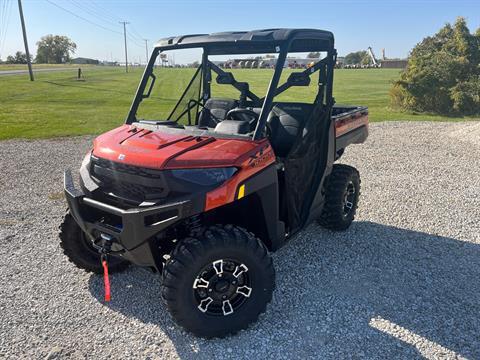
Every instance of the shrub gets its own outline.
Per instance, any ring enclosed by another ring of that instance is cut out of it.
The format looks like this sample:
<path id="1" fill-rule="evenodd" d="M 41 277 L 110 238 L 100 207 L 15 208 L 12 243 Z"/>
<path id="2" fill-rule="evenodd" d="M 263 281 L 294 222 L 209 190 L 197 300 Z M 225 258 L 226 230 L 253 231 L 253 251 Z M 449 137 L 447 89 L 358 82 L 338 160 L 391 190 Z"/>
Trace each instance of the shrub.
<path id="1" fill-rule="evenodd" d="M 394 83 L 390 91 L 391 104 L 403 109 L 421 112 L 428 112 L 441 114 L 462 115 L 480 114 L 480 28 L 475 34 L 471 34 L 467 26 L 464 18 L 458 18 L 453 27 L 449 24 L 445 25 L 435 36 L 426 38 L 413 49 L 410 54 L 407 67 L 402 73 L 400 79 Z"/>

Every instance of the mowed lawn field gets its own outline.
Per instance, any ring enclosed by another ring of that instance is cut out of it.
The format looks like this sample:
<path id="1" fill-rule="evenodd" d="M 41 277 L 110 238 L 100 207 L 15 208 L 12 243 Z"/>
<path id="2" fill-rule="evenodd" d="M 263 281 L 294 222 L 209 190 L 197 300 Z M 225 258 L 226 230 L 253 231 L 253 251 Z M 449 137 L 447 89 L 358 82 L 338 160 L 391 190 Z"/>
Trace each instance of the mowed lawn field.
<path id="1" fill-rule="evenodd" d="M 61 68 L 78 68 L 78 65 L 74 64 L 32 64 L 32 68 L 35 69 Z M 0 64 L 0 71 L 15 70 L 27 70 L 27 65 L 23 64 Z M 96 65 L 80 65 L 83 67 L 91 67 Z"/>
<path id="2" fill-rule="evenodd" d="M 28 75 L 0 76 L 0 139 L 21 138 L 40 138 L 100 133 L 122 124 L 126 116 L 143 71 L 143 68 L 131 68 L 128 74 L 121 68 L 88 67 L 84 68 L 84 81 L 76 81 L 76 68 L 48 73 L 37 73 L 35 82 L 28 81 Z M 421 114 L 404 113 L 390 109 L 388 92 L 392 81 L 399 77 L 399 69 L 380 69 L 354 70 L 338 69 L 335 73 L 334 93 L 337 103 L 369 106 L 370 121 L 409 120 L 461 120 L 465 118 L 451 118 Z M 173 107 L 194 72 L 194 69 L 157 69 L 157 83 L 151 97 L 145 102 L 138 115 L 145 118 L 159 119 Z M 272 70 L 264 69 L 241 69 L 233 71 L 238 81 L 248 81 L 253 91 L 262 97 L 272 75 Z M 309 88 L 293 88 L 279 100 L 302 101 L 313 99 L 315 92 L 314 80 Z M 213 87 L 213 97 L 238 96 L 238 92 L 226 85 Z M 287 70 L 284 77 L 292 70 Z"/>

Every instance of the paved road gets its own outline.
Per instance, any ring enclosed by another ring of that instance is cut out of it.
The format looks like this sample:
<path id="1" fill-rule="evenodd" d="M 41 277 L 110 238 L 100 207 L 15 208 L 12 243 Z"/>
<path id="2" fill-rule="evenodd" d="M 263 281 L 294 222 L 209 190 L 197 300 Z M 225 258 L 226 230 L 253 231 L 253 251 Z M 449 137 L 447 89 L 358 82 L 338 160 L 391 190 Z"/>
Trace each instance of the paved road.
<path id="1" fill-rule="evenodd" d="M 61 67 L 59 68 L 43 68 L 33 69 L 34 73 L 43 72 L 67 71 L 69 71 L 75 72 L 77 69 L 77 67 Z M 28 69 L 24 69 L 26 70 L 0 70 L 0 76 L 17 75 L 28 74 Z"/>

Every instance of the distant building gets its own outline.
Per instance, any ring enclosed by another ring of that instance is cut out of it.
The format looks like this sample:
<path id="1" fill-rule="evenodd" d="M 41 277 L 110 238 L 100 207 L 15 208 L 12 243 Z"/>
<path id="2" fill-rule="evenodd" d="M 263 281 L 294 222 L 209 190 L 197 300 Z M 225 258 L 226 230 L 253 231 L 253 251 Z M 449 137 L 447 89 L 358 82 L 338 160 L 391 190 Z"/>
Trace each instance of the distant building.
<path id="1" fill-rule="evenodd" d="M 250 58 L 252 59 L 231 59 L 223 62 L 223 67 L 226 68 L 262 68 L 269 67 L 273 64 L 275 63 L 276 59 Z M 219 62 L 217 62 L 217 65 L 219 65 Z"/>
<path id="2" fill-rule="evenodd" d="M 409 60 L 403 59 L 392 59 L 390 60 L 382 60 L 381 63 L 381 67 L 384 68 L 391 68 L 404 69 L 407 67 L 408 61 Z"/>
<path id="3" fill-rule="evenodd" d="M 308 67 L 313 61 L 313 63 L 318 62 L 319 59 L 305 58 L 287 58 L 286 61 L 286 67 L 293 68 L 304 68 Z"/>
<path id="4" fill-rule="evenodd" d="M 104 60 L 99 63 L 99 65 L 110 66 L 117 66 L 119 65 L 118 62 L 114 61 L 108 61 Z"/>
<path id="5" fill-rule="evenodd" d="M 97 65 L 99 64 L 99 60 L 87 58 L 79 57 L 78 58 L 72 59 L 71 62 L 73 64 L 92 64 Z"/>
<path id="6" fill-rule="evenodd" d="M 236 59 L 232 59 L 221 62 L 221 61 L 214 62 L 219 66 L 226 68 L 245 68 L 249 69 L 262 68 L 272 68 L 276 65 L 277 58 L 271 57 L 256 57 L 258 58 Z M 306 68 L 310 66 L 314 63 L 319 61 L 319 59 L 309 58 L 298 58 L 290 57 L 285 60 L 284 67 L 293 68 L 298 68 L 302 69 Z"/>

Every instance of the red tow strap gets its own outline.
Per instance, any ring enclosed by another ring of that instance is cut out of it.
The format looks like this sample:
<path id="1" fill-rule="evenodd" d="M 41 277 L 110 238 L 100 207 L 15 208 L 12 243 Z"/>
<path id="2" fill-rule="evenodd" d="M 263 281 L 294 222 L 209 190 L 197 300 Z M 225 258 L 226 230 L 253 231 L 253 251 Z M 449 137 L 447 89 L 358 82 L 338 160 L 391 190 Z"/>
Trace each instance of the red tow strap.
<path id="1" fill-rule="evenodd" d="M 104 272 L 104 277 L 103 275 L 104 281 L 105 301 L 108 302 L 111 300 L 110 285 L 108 270 L 108 264 L 106 260 L 102 260 L 102 264 Z"/>

